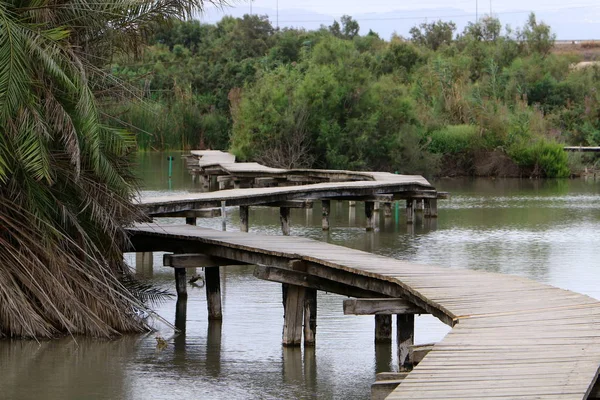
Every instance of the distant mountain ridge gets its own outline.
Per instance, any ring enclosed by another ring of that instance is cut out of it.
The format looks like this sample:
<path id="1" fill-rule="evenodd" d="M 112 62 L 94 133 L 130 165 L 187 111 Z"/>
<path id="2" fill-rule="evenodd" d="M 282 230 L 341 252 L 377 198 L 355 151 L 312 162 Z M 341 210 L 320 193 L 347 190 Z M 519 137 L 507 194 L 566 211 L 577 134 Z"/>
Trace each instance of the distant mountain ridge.
<path id="1" fill-rule="evenodd" d="M 454 8 L 439 8 L 437 9 L 403 10 L 381 13 L 380 12 L 355 14 L 351 16 L 359 22 L 361 29 L 361 34 L 365 34 L 372 30 L 378 33 L 382 38 L 389 39 L 394 32 L 402 36 L 409 36 L 409 28 L 424 22 L 429 22 L 440 19 L 455 22 L 460 33 L 468 23 L 475 21 L 475 12 Z M 578 8 L 566 8 L 561 10 L 551 11 L 537 11 L 536 16 L 551 26 L 559 40 L 575 40 L 600 39 L 600 9 Z M 271 22 L 276 27 L 278 18 L 280 27 L 302 27 L 310 30 L 317 29 L 322 25 L 330 25 L 337 18 L 331 15 L 314 12 L 302 9 L 280 9 L 277 17 L 277 10 L 272 8 L 253 7 L 252 14 L 268 15 Z M 250 13 L 249 5 L 227 8 L 222 10 L 207 8 L 205 14 L 200 18 L 203 22 L 216 23 L 225 15 L 239 17 Z M 508 24 L 514 29 L 523 25 L 530 11 L 526 10 L 502 11 L 494 16 L 499 18 L 504 26 Z M 480 17 L 490 12 L 485 9 L 480 9 Z"/>

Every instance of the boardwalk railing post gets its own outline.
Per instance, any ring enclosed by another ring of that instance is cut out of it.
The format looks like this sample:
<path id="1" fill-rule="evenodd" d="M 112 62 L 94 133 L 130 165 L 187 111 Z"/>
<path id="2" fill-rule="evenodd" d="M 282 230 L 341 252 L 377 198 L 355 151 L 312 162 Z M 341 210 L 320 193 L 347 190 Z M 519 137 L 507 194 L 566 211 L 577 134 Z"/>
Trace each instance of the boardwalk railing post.
<path id="1" fill-rule="evenodd" d="M 365 204 L 366 227 L 367 232 L 368 231 L 373 231 L 375 228 L 374 208 L 374 204 L 375 202 L 370 201 L 366 201 Z"/>
<path id="2" fill-rule="evenodd" d="M 240 231 L 243 232 L 248 232 L 249 230 L 249 206 L 240 206 L 239 208 L 240 222 Z"/>
<path id="3" fill-rule="evenodd" d="M 283 235 L 288 236 L 290 235 L 290 208 L 288 207 L 280 207 L 280 215 L 281 227 Z"/>
<path id="4" fill-rule="evenodd" d="M 392 339 L 392 316 L 388 314 L 375 314 L 375 343 L 391 343 Z"/>
<path id="5" fill-rule="evenodd" d="M 414 222 L 414 218 L 415 200 L 410 198 L 406 200 L 406 214 L 407 224 L 413 224 Z"/>
<path id="6" fill-rule="evenodd" d="M 412 347 L 414 343 L 414 324 L 415 318 L 414 314 L 397 314 L 397 341 L 398 355 L 399 371 L 408 371 L 412 369 L 413 365 L 413 360 Z"/>
<path id="7" fill-rule="evenodd" d="M 330 208 L 330 200 L 322 200 L 322 229 L 325 231 L 329 230 L 330 226 L 329 222 Z"/>
<path id="8" fill-rule="evenodd" d="M 307 288 L 305 289 L 304 310 L 304 346 L 314 346 L 316 342 L 316 334 L 317 304 L 317 289 Z"/>
<path id="9" fill-rule="evenodd" d="M 209 267 L 205 268 L 205 282 L 207 303 L 208 317 L 209 320 L 222 320 L 221 292 L 220 281 L 220 268 L 218 267 Z"/>

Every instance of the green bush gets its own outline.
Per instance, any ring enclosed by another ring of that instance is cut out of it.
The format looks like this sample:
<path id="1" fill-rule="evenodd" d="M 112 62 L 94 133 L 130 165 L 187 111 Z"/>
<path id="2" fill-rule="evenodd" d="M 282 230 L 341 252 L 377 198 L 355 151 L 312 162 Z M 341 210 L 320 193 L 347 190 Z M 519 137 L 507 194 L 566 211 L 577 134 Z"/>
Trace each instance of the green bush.
<path id="1" fill-rule="evenodd" d="M 449 125 L 442 129 L 432 132 L 429 136 L 429 143 L 428 148 L 432 153 L 441 154 L 456 154 L 465 153 L 472 150 L 477 146 L 478 140 L 478 127 L 471 125 Z"/>
<path id="2" fill-rule="evenodd" d="M 564 178 L 569 176 L 570 172 L 568 156 L 563 149 L 563 145 L 556 142 L 548 141 L 543 139 L 527 146 L 517 147 L 511 149 L 510 156 L 522 169 L 531 171 L 531 175 L 549 178 Z"/>

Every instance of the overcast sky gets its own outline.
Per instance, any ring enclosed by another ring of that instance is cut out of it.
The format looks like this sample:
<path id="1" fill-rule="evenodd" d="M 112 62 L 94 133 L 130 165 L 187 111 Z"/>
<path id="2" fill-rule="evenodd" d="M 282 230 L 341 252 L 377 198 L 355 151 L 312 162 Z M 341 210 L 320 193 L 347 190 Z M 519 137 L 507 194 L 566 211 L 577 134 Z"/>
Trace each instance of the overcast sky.
<path id="1" fill-rule="evenodd" d="M 334 19 L 346 14 L 352 16 L 360 22 L 361 34 L 366 34 L 370 28 L 385 38 L 389 38 L 393 31 L 406 36 L 411 27 L 422 22 L 430 22 L 438 19 L 455 21 L 460 31 L 467 23 L 475 21 L 476 9 L 479 16 L 492 13 L 504 24 L 513 27 L 522 26 L 529 12 L 534 11 L 539 19 L 549 23 L 559 39 L 567 40 L 582 39 L 600 39 L 600 0 L 490 0 L 457 0 L 451 1 L 429 0 L 398 1 L 388 0 L 306 0 L 302 1 L 282 0 L 254 0 L 252 4 L 252 12 L 256 14 L 267 14 L 274 25 L 300 27 L 308 29 L 317 29 L 321 24 L 330 25 Z M 208 7 L 200 19 L 209 23 L 215 23 L 225 15 L 241 16 L 251 10 L 250 1 L 226 0 L 231 6 L 218 11 Z M 277 19 L 277 8 L 280 14 Z"/>
<path id="2" fill-rule="evenodd" d="M 377 0 L 370 1 L 360 0 L 306 0 L 302 1 L 282 0 L 254 0 L 253 7 L 276 9 L 278 3 L 279 9 L 297 9 L 332 15 L 354 14 L 374 12 L 379 13 L 405 9 L 429 9 L 433 11 L 437 8 L 457 8 L 474 13 L 477 4 L 481 12 L 488 12 L 490 8 L 490 0 L 461 0 L 449 1 L 431 0 L 409 1 Z M 575 0 L 571 1 L 559 0 L 497 0 L 491 1 L 492 11 L 497 12 L 517 10 L 537 11 L 548 10 L 558 10 L 566 8 L 592 8 L 596 9 L 600 7 L 599 1 L 587 0 Z M 250 1 L 230 1 L 230 4 L 240 8 L 250 8 Z"/>

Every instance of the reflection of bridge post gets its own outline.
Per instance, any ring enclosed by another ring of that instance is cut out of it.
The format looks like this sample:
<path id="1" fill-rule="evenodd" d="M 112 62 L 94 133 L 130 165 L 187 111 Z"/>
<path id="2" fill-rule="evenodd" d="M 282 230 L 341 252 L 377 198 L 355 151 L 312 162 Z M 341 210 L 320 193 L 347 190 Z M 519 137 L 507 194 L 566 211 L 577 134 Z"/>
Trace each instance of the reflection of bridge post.
<path id="1" fill-rule="evenodd" d="M 302 350 L 299 348 L 287 347 L 282 348 L 283 364 L 283 373 L 284 381 L 288 383 L 302 382 L 303 371 L 302 360 Z"/>
<path id="2" fill-rule="evenodd" d="M 389 372 L 391 368 L 392 358 L 392 350 L 391 341 L 384 343 L 375 343 L 375 369 L 376 373 Z"/>
<path id="3" fill-rule="evenodd" d="M 136 275 L 142 277 L 153 277 L 153 252 L 142 252 L 140 253 L 136 253 Z"/>
<path id="4" fill-rule="evenodd" d="M 304 347 L 304 377 L 307 388 L 316 388 L 317 384 L 317 370 L 315 348 L 313 347 Z"/>
<path id="5" fill-rule="evenodd" d="M 349 226 L 354 226 L 356 222 L 356 209 L 355 202 L 351 201 L 349 203 Z M 350 205 L 350 203 L 355 203 L 352 205 Z"/>
<path id="6" fill-rule="evenodd" d="M 219 320 L 209 320 L 207 332 L 206 355 L 206 363 L 209 367 L 209 371 L 213 376 L 217 376 L 220 374 L 221 362 L 221 350 L 222 328 L 222 322 Z"/>

